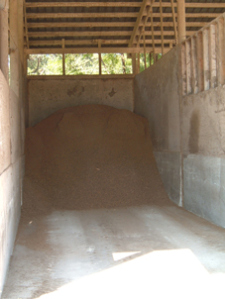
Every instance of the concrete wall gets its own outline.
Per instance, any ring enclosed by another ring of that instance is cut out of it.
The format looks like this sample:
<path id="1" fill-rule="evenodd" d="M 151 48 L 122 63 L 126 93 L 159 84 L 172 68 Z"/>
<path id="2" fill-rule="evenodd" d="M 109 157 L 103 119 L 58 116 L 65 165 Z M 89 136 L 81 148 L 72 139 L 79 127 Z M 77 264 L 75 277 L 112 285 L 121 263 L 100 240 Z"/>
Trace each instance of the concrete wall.
<path id="1" fill-rule="evenodd" d="M 29 125 L 34 125 L 58 110 L 66 107 L 87 104 L 102 104 L 121 109 L 127 109 L 133 112 L 133 78 L 97 79 L 74 79 L 74 78 L 63 79 L 44 79 L 46 80 L 35 78 L 29 79 L 28 84 L 29 117 Z"/>
<path id="2" fill-rule="evenodd" d="M 198 215 L 207 219 L 221 226 L 225 227 L 225 85 L 193 95 L 183 97 L 183 115 L 182 128 L 183 134 L 182 138 L 183 148 L 183 156 L 184 162 L 183 166 L 184 182 L 184 207 Z"/>
<path id="3" fill-rule="evenodd" d="M 134 80 L 135 100 L 134 110 L 135 112 L 148 118 L 156 160 L 166 190 L 171 200 L 192 212 L 220 226 L 225 227 L 225 86 L 221 86 L 198 93 L 184 96 L 182 94 L 182 85 L 180 63 L 180 47 L 176 47 L 163 57 L 153 66 L 142 73 L 137 75 Z"/>
<path id="4" fill-rule="evenodd" d="M 19 55 L 19 42 L 13 28 L 10 32 L 13 37 L 14 45 L 12 41 L 10 46 L 12 50 L 11 58 L 11 83 L 9 87 L 8 70 L 8 13 L 7 9 L 3 11 L 0 10 L 0 62 L 0 298 L 2 293 L 4 283 L 10 259 L 12 253 L 20 216 L 20 211 L 22 199 L 22 183 L 24 172 L 24 119 L 23 96 L 22 87 L 19 83 L 19 78 L 23 78 L 22 71 L 23 67 Z M 12 13 L 17 12 L 17 2 L 13 2 Z M 14 28 L 19 26 L 17 21 Z M 22 25 L 22 17 L 21 19 L 21 27 Z"/>
<path id="5" fill-rule="evenodd" d="M 143 116 L 149 120 L 150 129 L 156 161 L 160 173 L 166 190 L 171 200 L 177 204 L 181 204 L 181 181 L 180 174 L 181 170 L 180 137 L 180 79 L 179 60 L 180 48 L 175 48 L 165 55 L 154 65 L 136 76 L 134 80 L 134 87 L 135 97 L 134 112 Z"/>

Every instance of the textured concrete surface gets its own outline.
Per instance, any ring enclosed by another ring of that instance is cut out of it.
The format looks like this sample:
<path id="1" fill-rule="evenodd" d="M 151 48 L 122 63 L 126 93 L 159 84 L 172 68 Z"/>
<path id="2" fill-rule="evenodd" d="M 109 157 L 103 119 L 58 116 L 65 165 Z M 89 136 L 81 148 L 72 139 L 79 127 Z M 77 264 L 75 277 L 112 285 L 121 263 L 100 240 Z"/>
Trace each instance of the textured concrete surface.
<path id="1" fill-rule="evenodd" d="M 20 213 L 22 185 L 22 159 L 18 159 L 15 163 L 10 165 L 0 176 L 0 209 L 1 213 L 0 222 L 0 235 L 1 239 L 0 254 L 0 263 L 1 267 L 0 276 L 0 297 L 1 295 L 2 289 L 9 262 L 13 249 L 14 242 L 16 235 L 18 224 L 20 217 Z"/>
<path id="2" fill-rule="evenodd" d="M 183 98 L 183 110 L 182 129 L 183 133 L 182 138 L 183 148 L 184 154 L 196 154 L 219 157 L 219 156 L 224 157 L 225 151 L 225 85 L 199 93 L 195 95 L 190 95 Z"/>
<path id="3" fill-rule="evenodd" d="M 184 160 L 184 207 L 192 212 L 221 226 L 225 227 L 225 158 L 205 156 L 194 154 L 189 154 Z"/>
<path id="4" fill-rule="evenodd" d="M 167 152 L 169 151 L 164 152 L 156 151 L 154 154 L 158 169 L 166 191 L 169 197 L 175 204 L 180 205 L 182 204 L 182 198 L 180 182 L 180 178 L 181 164 L 181 157 L 180 152 Z"/>
<path id="5" fill-rule="evenodd" d="M 0 294 L 1 295 L 6 275 L 11 254 L 12 254 L 14 242 L 16 236 L 20 214 L 20 210 L 22 198 L 22 183 L 24 172 L 24 156 L 23 151 L 24 131 L 24 127 L 21 122 L 21 112 L 23 108 L 18 96 L 10 89 L 6 80 L 0 70 L 0 216 Z"/>
<path id="6" fill-rule="evenodd" d="M 150 126 L 150 132 L 157 164 L 165 187 L 171 200 L 177 203 L 180 203 L 180 186 L 181 182 L 180 175 L 180 159 L 179 155 L 180 151 L 180 108 L 179 104 L 180 98 L 179 55 L 180 48 L 175 48 L 161 58 L 156 64 L 136 76 L 134 80 L 135 101 L 134 106 L 134 112 L 147 118 Z"/>
<path id="7" fill-rule="evenodd" d="M 29 123 L 31 126 L 35 124 L 50 115 L 54 112 L 63 108 L 80 105 L 89 104 L 100 104 L 112 106 L 113 108 L 125 109 L 133 111 L 133 78 L 126 79 L 82 79 L 54 80 L 47 80 L 29 79 L 28 84 L 29 112 Z"/>
<path id="8" fill-rule="evenodd" d="M 225 162 L 224 158 L 225 150 L 225 85 L 199 93 L 195 95 L 190 95 L 183 98 L 183 113 L 182 130 L 183 134 L 182 139 L 184 154 L 184 206 L 189 210 L 219 225 L 225 227 L 225 193 L 224 188 L 225 184 Z"/>
<path id="9" fill-rule="evenodd" d="M 8 276 L 3 295 L 4 299 L 20 299 L 91 298 L 116 298 L 120 299 L 129 298 L 161 298 L 186 298 L 224 298 L 225 261 L 225 230 L 217 227 L 200 218 L 175 206 L 140 206 L 134 207 L 108 210 L 56 211 L 36 219 L 31 218 L 20 226 L 19 232 Z"/>
<path id="10" fill-rule="evenodd" d="M 5 78 L 0 69 L 0 174 L 7 168 L 10 163 L 11 156 L 10 155 L 10 125 L 9 104 L 9 89 Z"/>

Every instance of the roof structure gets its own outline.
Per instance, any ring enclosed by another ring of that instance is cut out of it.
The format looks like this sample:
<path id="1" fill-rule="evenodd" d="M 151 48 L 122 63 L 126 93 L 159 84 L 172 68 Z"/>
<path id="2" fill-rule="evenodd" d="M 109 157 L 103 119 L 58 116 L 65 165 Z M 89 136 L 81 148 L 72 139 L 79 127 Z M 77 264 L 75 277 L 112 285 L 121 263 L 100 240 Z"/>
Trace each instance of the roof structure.
<path id="1" fill-rule="evenodd" d="M 89 0 L 77 1 L 62 1 L 57 0 L 53 2 L 48 0 L 24 0 L 24 19 L 25 47 L 37 53 L 56 52 L 63 48 L 73 52 L 94 52 L 100 48 L 105 52 L 109 52 L 121 50 L 136 49 L 137 52 L 144 48 L 150 51 L 154 47 L 155 51 L 161 52 L 162 46 L 166 51 L 172 48 L 177 42 L 177 1 L 173 0 L 138 0 L 122 1 L 118 0 L 102 1 Z M 225 12 L 225 0 L 186 0 L 186 31 L 187 37 L 192 35 L 201 28 L 224 12 Z"/>

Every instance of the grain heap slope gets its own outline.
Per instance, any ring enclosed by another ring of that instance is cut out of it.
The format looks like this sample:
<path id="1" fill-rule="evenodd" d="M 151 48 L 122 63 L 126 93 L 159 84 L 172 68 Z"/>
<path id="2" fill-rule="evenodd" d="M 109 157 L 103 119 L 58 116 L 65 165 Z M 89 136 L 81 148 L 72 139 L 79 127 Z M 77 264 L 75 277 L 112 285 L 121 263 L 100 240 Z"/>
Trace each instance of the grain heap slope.
<path id="1" fill-rule="evenodd" d="M 30 214 L 45 213 L 55 209 L 78 209 L 111 208 L 152 203 L 156 204 L 169 203 L 161 182 L 156 166 L 153 154 L 151 142 L 148 130 L 148 124 L 146 119 L 126 110 L 119 110 L 111 107 L 99 105 L 87 105 L 64 109 L 57 112 L 35 126 L 27 129 L 26 140 L 26 171 L 24 197 L 24 210 Z"/>

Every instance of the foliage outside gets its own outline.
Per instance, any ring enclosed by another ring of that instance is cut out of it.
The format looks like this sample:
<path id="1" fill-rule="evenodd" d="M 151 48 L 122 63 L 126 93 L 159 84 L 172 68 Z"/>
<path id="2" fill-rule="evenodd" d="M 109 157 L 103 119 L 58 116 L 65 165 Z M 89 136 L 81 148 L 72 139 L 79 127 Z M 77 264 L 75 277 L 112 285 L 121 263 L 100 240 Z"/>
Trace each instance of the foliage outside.
<path id="1" fill-rule="evenodd" d="M 63 58 L 62 54 L 34 54 L 29 56 L 28 65 L 28 75 L 63 75 Z M 66 75 L 90 75 L 99 74 L 99 55 L 95 53 L 96 54 L 65 54 L 65 71 Z M 101 56 L 102 74 L 132 74 L 132 60 L 127 58 L 127 54 L 113 53 L 102 53 Z"/>
<path id="2" fill-rule="evenodd" d="M 62 60 L 62 54 L 31 54 L 33 55 L 29 55 L 28 63 L 28 67 L 27 71 L 28 75 L 62 75 L 63 71 Z"/>

